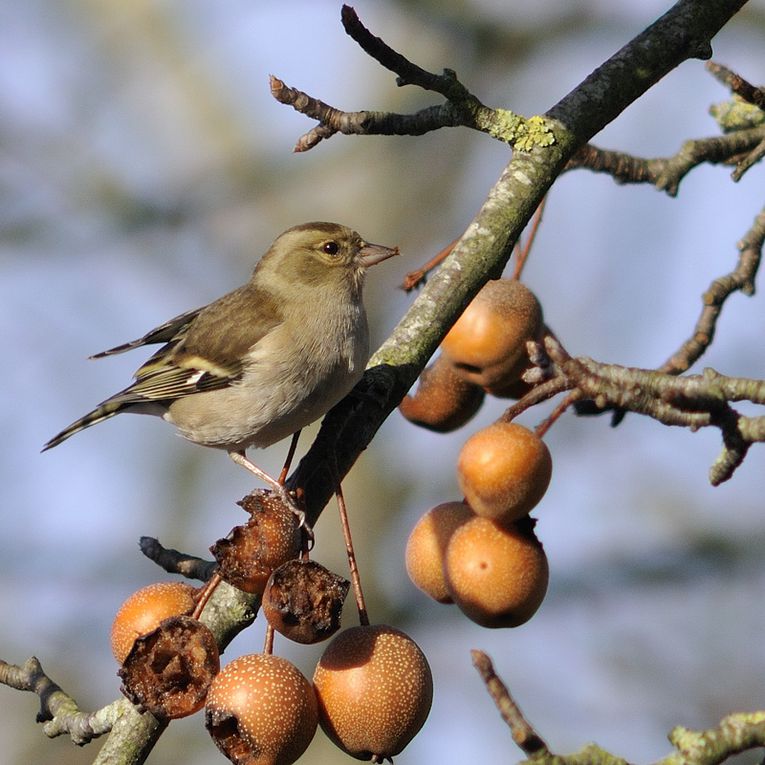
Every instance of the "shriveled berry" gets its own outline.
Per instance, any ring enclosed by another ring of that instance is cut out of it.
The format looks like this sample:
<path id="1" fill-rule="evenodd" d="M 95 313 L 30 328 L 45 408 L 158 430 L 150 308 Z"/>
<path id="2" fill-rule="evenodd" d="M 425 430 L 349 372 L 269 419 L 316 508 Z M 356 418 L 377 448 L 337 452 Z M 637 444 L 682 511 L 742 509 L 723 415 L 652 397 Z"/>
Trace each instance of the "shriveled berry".
<path id="1" fill-rule="evenodd" d="M 266 491 L 258 491 L 246 496 L 239 504 L 252 515 L 244 526 L 236 526 L 225 539 L 218 540 L 210 549 L 219 565 L 219 573 L 223 579 L 237 588 L 249 593 L 262 594 L 270 575 L 275 568 L 298 555 L 301 547 L 301 533 L 296 516 L 278 497 Z"/>
<path id="2" fill-rule="evenodd" d="M 343 605 L 350 586 L 349 581 L 335 574 L 313 560 L 294 559 L 283 564 L 272 573 L 263 595 L 262 610 L 270 624 L 284 636 L 299 643 L 310 644 L 327 639 L 339 629 Z"/>
<path id="3" fill-rule="evenodd" d="M 213 678 L 220 669 L 218 646 L 212 633 L 204 624 L 187 616 L 175 616 L 165 620 L 152 632 L 137 639 L 134 646 L 118 673 L 123 683 L 122 692 L 133 702 L 160 718 L 173 719 L 187 716 L 201 709 Z"/>

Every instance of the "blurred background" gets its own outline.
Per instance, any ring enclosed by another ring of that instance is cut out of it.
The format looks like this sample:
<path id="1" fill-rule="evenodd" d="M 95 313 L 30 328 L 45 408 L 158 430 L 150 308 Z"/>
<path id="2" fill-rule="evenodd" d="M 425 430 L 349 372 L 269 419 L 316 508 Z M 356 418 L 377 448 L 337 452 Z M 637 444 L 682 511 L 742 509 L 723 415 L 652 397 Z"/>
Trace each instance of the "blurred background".
<path id="1" fill-rule="evenodd" d="M 337 2 L 256 3 L 239 0 L 33 0 L 0 3 L 0 314 L 6 357 L 0 387 L 2 522 L 0 529 L 0 657 L 19 664 L 31 654 L 87 710 L 115 699 L 119 685 L 108 639 L 112 616 L 131 591 L 167 576 L 138 553 L 138 537 L 156 535 L 165 545 L 201 555 L 245 516 L 235 504 L 253 485 L 222 453 L 191 447 L 154 418 L 119 417 L 41 456 L 40 447 L 51 435 L 128 382 L 145 353 L 89 362 L 86 356 L 140 335 L 170 317 L 217 297 L 246 280 L 256 259 L 281 230 L 307 220 L 337 220 L 405 254 L 371 272 L 366 291 L 374 344 L 383 340 L 414 299 L 397 288 L 401 278 L 464 230 L 509 158 L 507 148 L 479 134 L 456 128 L 417 138 L 334 138 L 302 156 L 290 151 L 312 122 L 269 97 L 268 73 L 339 108 L 410 111 L 437 101 L 414 87 L 401 89 L 343 33 Z M 720 447 L 718 432 L 689 433 L 631 415 L 616 430 L 603 418 L 563 417 L 547 436 L 554 460 L 553 485 L 535 513 L 551 567 L 550 592 L 536 617 L 518 630 L 483 631 L 451 607 L 432 605 L 405 577 L 403 555 L 407 534 L 421 513 L 440 501 L 459 498 L 453 466 L 467 436 L 500 415 L 507 403 L 494 400 L 463 430 L 445 437 L 418 430 L 394 412 L 358 463 L 345 487 L 373 620 L 395 624 L 414 637 L 432 662 L 435 701 L 427 725 L 396 763 L 493 762 L 522 759 L 470 663 L 469 648 L 486 649 L 532 723 L 555 751 L 570 752 L 593 740 L 632 761 L 647 762 L 669 752 L 666 734 L 676 724 L 706 728 L 730 711 L 765 708 L 765 665 L 763 448 L 755 446 L 731 482 L 713 490 L 706 474 Z M 762 166 L 733 185 L 726 167 L 695 169 L 672 200 L 648 187 L 618 187 L 606 176 L 570 172 L 556 183 L 524 278 L 542 300 L 548 322 L 571 352 L 638 367 L 659 365 L 691 333 L 708 283 L 735 266 L 736 244 L 762 206 Z M 546 2 L 357 0 L 355 8 L 372 31 L 427 70 L 452 68 L 483 102 L 528 114 L 543 112 L 668 7 L 667 0 Z M 673 154 L 685 139 L 716 133 L 707 108 L 728 94 L 693 60 L 672 73 L 595 139 L 599 145 L 650 157 Z M 79 750 L 67 740 L 48 741 L 34 722 L 38 699 L 0 686 L 0 731 L 6 764 L 92 762 L 99 742 Z M 725 307 L 715 344 L 700 364 L 731 375 L 765 377 L 762 349 L 765 303 L 736 294 Z M 751 2 L 715 40 L 715 58 L 756 83 L 765 81 L 765 1 Z M 222 763 L 198 716 L 174 723 L 151 755 L 150 763 Z M 337 516 L 331 506 L 318 524 L 316 559 L 345 573 Z M 310 676 L 322 647 L 293 647 L 278 639 L 276 648 Z M 264 628 L 260 620 L 235 640 L 224 658 L 261 649 Z M 303 761 L 328 764 L 348 761 L 319 733 Z M 287 442 L 255 456 L 262 468 L 278 472 Z M 532 427 L 549 412 L 550 404 L 521 418 Z"/>

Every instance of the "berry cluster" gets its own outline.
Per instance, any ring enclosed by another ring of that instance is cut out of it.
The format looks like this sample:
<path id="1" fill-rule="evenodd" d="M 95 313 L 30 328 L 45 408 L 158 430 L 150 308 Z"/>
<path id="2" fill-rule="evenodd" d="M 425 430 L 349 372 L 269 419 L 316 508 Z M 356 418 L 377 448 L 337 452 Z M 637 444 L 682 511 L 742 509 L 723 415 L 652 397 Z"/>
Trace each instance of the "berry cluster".
<path id="1" fill-rule="evenodd" d="M 294 641 L 309 645 L 329 638 L 340 629 L 340 617 L 350 583 L 306 556 L 295 514 L 276 497 L 265 492 L 249 495 L 241 504 L 250 514 L 249 520 L 211 548 L 218 563 L 217 576 L 247 592 L 261 596 L 263 612 L 270 626 L 264 653 L 241 656 L 221 668 L 217 645 L 210 630 L 197 618 L 214 583 L 197 590 L 184 583 L 157 583 L 137 592 L 122 605 L 112 627 L 112 649 L 119 663 L 124 693 L 135 703 L 164 719 L 180 718 L 205 707 L 205 726 L 222 753 L 236 765 L 290 765 L 306 750 L 319 725 L 337 746 L 354 757 L 381 762 L 401 752 L 425 722 L 432 702 L 432 678 L 428 662 L 415 642 L 400 630 L 386 625 L 369 625 L 360 607 L 361 625 L 338 632 L 323 653 L 310 683 L 293 663 L 272 654 L 273 630 Z M 357 603 L 363 603 L 363 596 L 357 591 Z"/>
<path id="2" fill-rule="evenodd" d="M 465 500 L 441 503 L 424 514 L 411 533 L 406 550 L 407 571 L 414 584 L 440 603 L 455 603 L 470 619 L 486 627 L 515 627 L 525 622 L 536 612 L 546 593 L 549 572 L 546 555 L 534 532 L 535 521 L 528 516 L 547 490 L 553 466 L 548 447 L 535 433 L 518 424 L 501 419 L 471 436 L 461 450 L 457 466 L 457 480 Z M 441 355 L 423 374 L 415 394 L 406 397 L 400 407 L 402 414 L 414 423 L 439 432 L 447 432 L 464 424 L 477 412 L 486 393 L 500 397 L 521 397 L 530 387 L 521 377 L 529 365 L 526 349 L 528 341 L 539 341 L 546 331 L 541 306 L 532 292 L 516 279 L 501 279 L 488 282 L 444 338 Z"/>

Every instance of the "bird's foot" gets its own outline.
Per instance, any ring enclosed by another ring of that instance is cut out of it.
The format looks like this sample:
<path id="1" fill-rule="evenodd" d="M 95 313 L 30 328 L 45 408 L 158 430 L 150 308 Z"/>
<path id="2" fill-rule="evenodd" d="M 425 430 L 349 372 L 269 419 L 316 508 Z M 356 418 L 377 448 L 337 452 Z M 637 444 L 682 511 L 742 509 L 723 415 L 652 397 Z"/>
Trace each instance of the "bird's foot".
<path id="1" fill-rule="evenodd" d="M 300 508 L 294 495 L 288 490 L 284 484 L 266 473 L 248 459 L 243 452 L 229 452 L 231 459 L 237 464 L 245 468 L 266 483 L 282 502 L 298 519 L 298 527 L 304 530 L 309 542 L 309 547 L 313 547 L 314 537 L 313 529 L 307 524 L 305 511 Z"/>

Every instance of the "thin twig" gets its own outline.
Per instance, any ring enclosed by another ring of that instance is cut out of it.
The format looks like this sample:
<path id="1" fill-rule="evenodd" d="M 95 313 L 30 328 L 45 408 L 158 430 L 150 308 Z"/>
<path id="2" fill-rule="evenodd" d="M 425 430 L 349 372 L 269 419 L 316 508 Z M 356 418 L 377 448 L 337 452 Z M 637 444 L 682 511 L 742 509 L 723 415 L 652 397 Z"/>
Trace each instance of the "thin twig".
<path id="1" fill-rule="evenodd" d="M 359 621 L 362 626 L 366 626 L 370 623 L 363 593 L 359 571 L 352 540 L 348 515 L 341 484 L 337 483 L 336 496 L 340 520 L 349 566 L 351 580 L 359 616 Z"/>
<path id="2" fill-rule="evenodd" d="M 523 751 L 527 756 L 534 759 L 551 755 L 547 745 L 526 719 L 505 685 L 496 674 L 490 658 L 482 651 L 473 649 L 471 655 L 473 664 L 481 676 L 489 693 L 503 718 L 510 728 L 513 740 Z"/>
<path id="3" fill-rule="evenodd" d="M 459 237 L 440 250 L 436 255 L 419 268 L 412 271 L 406 274 L 400 288 L 408 292 L 424 283 L 428 274 L 442 263 L 445 258 L 449 255 L 459 240 Z"/>
<path id="4" fill-rule="evenodd" d="M 624 152 L 602 149 L 591 144 L 583 145 L 567 164 L 566 170 L 581 168 L 610 175 L 620 184 L 650 183 L 673 198 L 677 195 L 681 181 L 692 170 L 704 164 L 718 164 L 729 163 L 758 149 L 765 137 L 765 125 L 723 135 L 685 141 L 675 156 L 663 158 L 642 158 Z M 739 180 L 739 175 L 733 180 Z"/>
<path id="5" fill-rule="evenodd" d="M 658 371 L 670 374 L 679 374 L 686 371 L 701 357 L 713 340 L 718 318 L 728 297 L 738 291 L 750 296 L 755 292 L 755 279 L 760 263 L 765 235 L 765 207 L 758 215 L 750 229 L 738 244 L 739 256 L 735 269 L 729 273 L 715 279 L 702 296 L 702 310 L 691 335 L 675 353 L 659 367 Z"/>
<path id="6" fill-rule="evenodd" d="M 299 440 L 301 430 L 298 430 L 292 435 L 287 455 L 282 469 L 278 478 L 278 482 L 282 485 L 284 484 L 289 473 Z"/>
<path id="7" fill-rule="evenodd" d="M 511 278 L 517 280 L 521 279 L 521 274 L 531 251 L 537 234 L 541 224 L 547 197 L 544 197 L 537 209 L 532 220 L 531 229 L 525 242 L 518 252 L 516 258 L 514 270 Z"/>
<path id="8" fill-rule="evenodd" d="M 733 93 L 739 96 L 746 101 L 762 109 L 765 109 L 765 90 L 759 87 L 755 87 L 742 77 L 721 64 L 710 61 L 705 65 L 707 70 Z"/>
<path id="9" fill-rule="evenodd" d="M 144 536 L 139 539 L 139 547 L 144 555 L 166 571 L 170 573 L 177 573 L 189 579 L 195 579 L 203 582 L 208 581 L 217 568 L 217 562 L 207 560 L 170 548 L 166 548 L 154 537 Z"/>
<path id="10" fill-rule="evenodd" d="M 274 641 L 275 631 L 272 625 L 268 622 L 265 633 L 263 653 L 270 656 L 273 652 Z"/>

